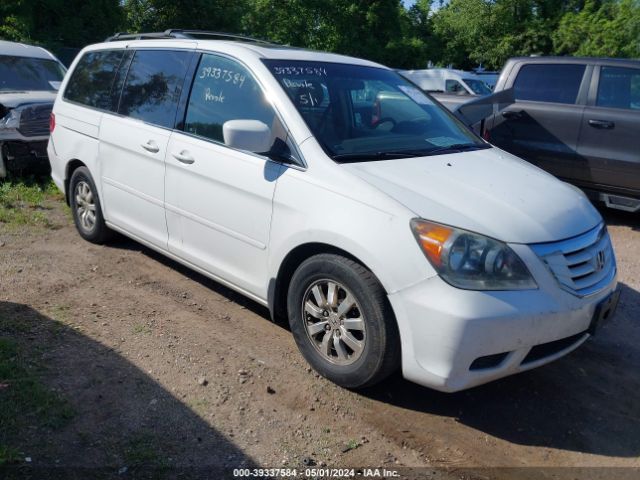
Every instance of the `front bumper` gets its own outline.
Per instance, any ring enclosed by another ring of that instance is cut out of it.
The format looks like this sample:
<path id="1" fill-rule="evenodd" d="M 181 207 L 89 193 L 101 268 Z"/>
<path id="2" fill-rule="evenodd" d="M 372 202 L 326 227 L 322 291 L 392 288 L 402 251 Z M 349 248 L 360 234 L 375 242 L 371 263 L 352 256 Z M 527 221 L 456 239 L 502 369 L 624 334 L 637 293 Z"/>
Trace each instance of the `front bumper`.
<path id="1" fill-rule="evenodd" d="M 48 172 L 50 168 L 47 152 L 47 144 L 48 138 L 32 140 L 27 141 L 23 140 L 4 140 L 0 141 L 0 169 L 7 169 L 4 171 L 19 172 L 27 171 L 34 172 Z"/>
<path id="2" fill-rule="evenodd" d="M 442 391 L 451 392 L 465 389 L 545 364 L 565 355 L 582 344 L 590 335 L 588 331 L 597 306 L 616 290 L 616 279 L 596 294 L 581 298 L 562 290 L 547 269 L 538 260 L 531 272 L 539 285 L 538 290 L 512 291 L 473 291 L 454 288 L 436 276 L 388 296 L 398 321 L 402 344 L 402 368 L 404 377 L 413 382 Z M 533 255 L 523 246 L 520 256 Z"/>

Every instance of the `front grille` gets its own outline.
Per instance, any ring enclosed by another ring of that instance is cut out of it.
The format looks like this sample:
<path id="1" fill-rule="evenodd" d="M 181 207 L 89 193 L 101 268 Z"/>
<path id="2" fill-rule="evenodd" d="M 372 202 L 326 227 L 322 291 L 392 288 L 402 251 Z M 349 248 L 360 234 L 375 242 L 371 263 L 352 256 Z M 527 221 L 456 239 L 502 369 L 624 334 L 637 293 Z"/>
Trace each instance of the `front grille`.
<path id="1" fill-rule="evenodd" d="M 24 107 L 21 112 L 18 130 L 23 136 L 28 137 L 45 136 L 49 134 L 49 120 L 53 105 L 50 102 L 45 104 L 40 104 Z"/>
<path id="2" fill-rule="evenodd" d="M 602 224 L 586 233 L 573 238 L 557 242 L 531 245 L 534 251 L 545 263 L 559 283 L 561 287 L 573 294 L 581 297 L 597 293 L 609 285 L 616 275 L 616 263 L 611 241 L 605 226 Z"/>

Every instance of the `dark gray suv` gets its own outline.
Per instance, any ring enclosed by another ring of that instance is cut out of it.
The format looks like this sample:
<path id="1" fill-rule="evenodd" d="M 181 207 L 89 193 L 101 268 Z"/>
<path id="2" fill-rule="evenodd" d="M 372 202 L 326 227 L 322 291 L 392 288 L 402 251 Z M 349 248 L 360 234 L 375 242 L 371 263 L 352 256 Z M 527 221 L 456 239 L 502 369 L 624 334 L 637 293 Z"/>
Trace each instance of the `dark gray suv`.
<path id="1" fill-rule="evenodd" d="M 510 152 L 585 190 L 592 198 L 604 201 L 608 206 L 630 211 L 640 211 L 640 60 L 559 57 L 528 57 L 509 59 L 502 71 L 494 92 L 513 88 L 515 102 L 486 120 L 485 135 L 493 144 Z"/>

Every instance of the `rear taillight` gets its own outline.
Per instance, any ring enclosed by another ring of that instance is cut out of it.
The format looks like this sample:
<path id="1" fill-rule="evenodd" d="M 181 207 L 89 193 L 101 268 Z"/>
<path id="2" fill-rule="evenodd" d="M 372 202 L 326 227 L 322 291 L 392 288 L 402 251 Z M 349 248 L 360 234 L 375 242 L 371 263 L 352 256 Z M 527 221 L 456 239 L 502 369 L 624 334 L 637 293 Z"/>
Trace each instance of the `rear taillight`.
<path id="1" fill-rule="evenodd" d="M 53 112 L 50 114 L 49 125 L 49 129 L 50 133 L 53 133 L 56 124 L 55 121 L 55 115 Z"/>

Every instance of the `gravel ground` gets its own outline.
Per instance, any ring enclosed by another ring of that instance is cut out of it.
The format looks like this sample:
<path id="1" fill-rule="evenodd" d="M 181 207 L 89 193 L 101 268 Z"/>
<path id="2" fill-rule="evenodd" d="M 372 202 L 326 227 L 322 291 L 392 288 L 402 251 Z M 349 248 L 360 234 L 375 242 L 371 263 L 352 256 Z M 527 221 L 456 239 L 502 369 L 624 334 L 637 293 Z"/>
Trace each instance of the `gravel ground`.
<path id="1" fill-rule="evenodd" d="M 408 383 L 398 375 L 365 392 L 350 392 L 318 377 L 302 359 L 287 328 L 271 322 L 265 309 L 221 286 L 123 237 L 106 246 L 89 245 L 76 234 L 67 211 L 60 203 L 50 202 L 46 211 L 50 226 L 0 227 L 0 316 L 20 327 L 0 334 L 12 336 L 25 348 L 40 355 L 49 372 L 44 381 L 71 402 L 76 413 L 69 425 L 59 430 L 34 428 L 26 431 L 18 439 L 32 466 L 110 467 L 123 473 L 144 465 L 163 469 L 255 466 L 280 467 L 330 466 L 335 467 L 444 467 L 454 476 L 458 468 L 557 466 L 640 466 L 640 216 L 604 212 L 617 254 L 622 295 L 617 317 L 579 350 L 550 365 L 458 394 L 443 394 Z"/>

